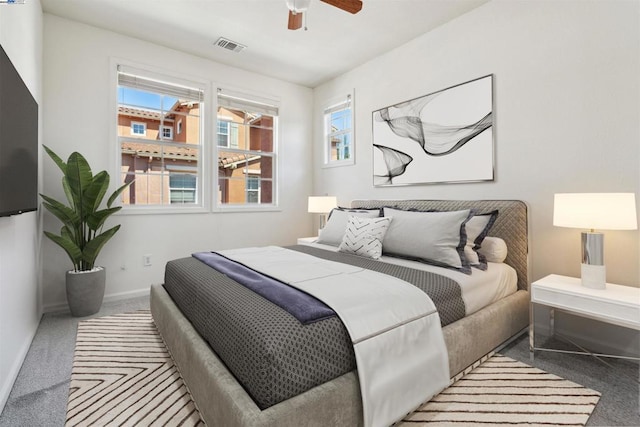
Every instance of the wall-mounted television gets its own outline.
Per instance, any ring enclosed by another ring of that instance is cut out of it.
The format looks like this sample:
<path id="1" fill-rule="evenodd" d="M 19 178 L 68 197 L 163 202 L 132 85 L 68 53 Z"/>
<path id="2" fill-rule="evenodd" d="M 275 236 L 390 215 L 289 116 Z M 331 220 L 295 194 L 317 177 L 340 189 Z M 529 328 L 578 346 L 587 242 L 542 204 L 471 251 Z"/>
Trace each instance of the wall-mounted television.
<path id="1" fill-rule="evenodd" d="M 38 105 L 1 45 L 0 48 L 0 216 L 9 216 L 37 210 L 38 200 Z"/>

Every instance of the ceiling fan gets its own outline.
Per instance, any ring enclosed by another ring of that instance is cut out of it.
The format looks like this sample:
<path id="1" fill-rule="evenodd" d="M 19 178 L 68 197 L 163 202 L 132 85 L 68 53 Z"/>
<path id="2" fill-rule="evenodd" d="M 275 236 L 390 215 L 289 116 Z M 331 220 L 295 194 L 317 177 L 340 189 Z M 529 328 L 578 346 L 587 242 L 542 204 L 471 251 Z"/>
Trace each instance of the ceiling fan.
<path id="1" fill-rule="evenodd" d="M 296 30 L 301 28 L 303 23 L 303 14 L 308 8 L 311 0 L 286 0 L 287 6 L 289 10 L 288 21 L 288 30 Z M 358 13 L 362 8 L 362 0 L 320 0 L 323 2 L 353 14 Z"/>

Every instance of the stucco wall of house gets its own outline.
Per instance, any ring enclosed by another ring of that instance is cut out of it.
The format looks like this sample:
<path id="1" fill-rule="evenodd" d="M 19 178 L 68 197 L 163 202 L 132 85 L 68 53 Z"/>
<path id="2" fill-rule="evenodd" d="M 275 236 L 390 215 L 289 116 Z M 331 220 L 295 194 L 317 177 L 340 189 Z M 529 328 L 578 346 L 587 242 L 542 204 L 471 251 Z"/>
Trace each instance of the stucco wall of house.
<path id="1" fill-rule="evenodd" d="M 122 228 L 105 247 L 97 262 L 107 268 L 106 299 L 145 294 L 152 283 L 162 283 L 165 263 L 172 259 L 189 256 L 192 252 L 255 245 L 279 245 L 294 244 L 297 237 L 306 234 L 311 227 L 313 217 L 306 213 L 307 197 L 312 191 L 311 162 L 311 130 L 312 89 L 227 66 L 167 48 L 51 15 L 44 14 L 44 94 L 45 106 L 44 130 L 47 139 L 46 144 L 63 157 L 75 150 L 81 150 L 94 169 L 114 171 L 116 151 L 115 113 L 109 100 L 115 96 L 110 71 L 111 58 L 119 58 L 174 73 L 184 73 L 185 78 L 211 81 L 214 88 L 219 85 L 280 99 L 278 177 L 278 209 L 258 212 L 241 212 L 141 215 L 120 214 L 110 219 L 109 224 L 121 223 Z M 71 266 L 63 251 L 48 241 L 43 241 L 43 293 L 45 310 L 65 308 L 64 273 Z M 44 192 L 59 197 L 64 197 L 59 184 L 59 173 L 51 162 L 44 159 Z M 46 213 L 43 227 L 49 231 L 60 228 L 56 219 Z M 63 124 L 69 111 L 74 111 L 74 120 L 83 126 L 75 126 L 73 132 Z M 152 266 L 143 267 L 144 254 L 152 254 Z M 116 180 L 112 177 L 112 189 L 116 189 Z"/>
<path id="2" fill-rule="evenodd" d="M 580 277 L 580 230 L 554 227 L 552 223 L 554 192 L 634 192 L 640 204 L 640 196 L 640 3 L 632 1 L 522 1 L 494 0 L 315 89 L 314 94 L 314 193 L 335 195 L 342 206 L 357 198 L 484 199 L 520 199 L 528 202 L 530 213 L 532 279 L 536 280 L 551 273 Z M 489 74 L 494 74 L 495 154 L 495 180 L 491 182 L 374 188 L 372 173 L 372 111 L 436 91 Z M 354 90 L 356 165 L 343 167 L 322 168 L 322 109 L 328 100 Z M 605 231 L 605 248 L 608 282 L 640 286 L 640 231 Z M 613 329 L 583 319 L 563 317 L 559 322 L 560 328 L 599 347 L 619 347 L 632 353 L 640 353 L 638 333 L 620 329 Z"/>

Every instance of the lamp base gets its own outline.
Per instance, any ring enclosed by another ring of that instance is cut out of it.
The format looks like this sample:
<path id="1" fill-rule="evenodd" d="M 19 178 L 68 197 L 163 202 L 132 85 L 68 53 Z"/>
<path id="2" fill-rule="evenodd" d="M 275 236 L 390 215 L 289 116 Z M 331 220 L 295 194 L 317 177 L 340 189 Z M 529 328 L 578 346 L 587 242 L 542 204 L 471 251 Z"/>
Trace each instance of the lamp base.
<path id="1" fill-rule="evenodd" d="M 603 265 L 592 265 L 583 263 L 581 266 L 581 280 L 582 286 L 589 288 L 596 289 L 606 289 L 606 267 Z"/>

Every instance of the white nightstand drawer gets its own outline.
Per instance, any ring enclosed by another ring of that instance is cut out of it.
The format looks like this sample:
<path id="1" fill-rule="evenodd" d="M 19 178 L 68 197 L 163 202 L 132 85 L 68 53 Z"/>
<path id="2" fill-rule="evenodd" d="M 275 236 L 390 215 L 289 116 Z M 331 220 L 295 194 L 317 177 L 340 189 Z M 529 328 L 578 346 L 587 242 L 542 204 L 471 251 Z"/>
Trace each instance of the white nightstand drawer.
<path id="1" fill-rule="evenodd" d="M 586 288 L 581 285 L 580 279 L 556 275 L 550 275 L 532 284 L 531 291 L 531 301 L 534 303 L 556 308 L 574 313 L 582 316 L 633 329 L 640 330 L 640 289 L 621 285 L 607 284 L 606 289 L 601 290 Z"/>

